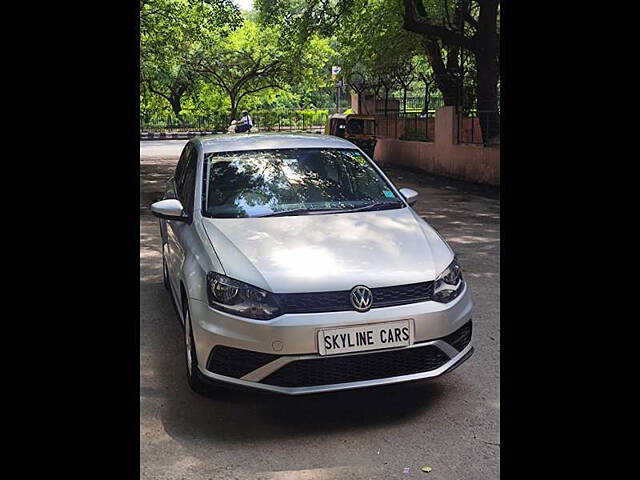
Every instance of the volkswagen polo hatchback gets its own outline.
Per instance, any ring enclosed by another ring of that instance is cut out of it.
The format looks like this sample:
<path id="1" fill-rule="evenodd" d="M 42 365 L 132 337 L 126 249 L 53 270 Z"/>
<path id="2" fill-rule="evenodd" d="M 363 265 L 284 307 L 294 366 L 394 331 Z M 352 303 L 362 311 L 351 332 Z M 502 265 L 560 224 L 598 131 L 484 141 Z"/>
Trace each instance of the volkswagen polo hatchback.
<path id="1" fill-rule="evenodd" d="M 472 302 L 459 265 L 451 248 L 411 207 L 419 195 L 411 189 L 397 189 L 374 162 L 356 146 L 346 140 L 330 136 L 265 134 L 200 137 L 187 142 L 163 199 L 150 207 L 160 219 L 164 280 L 183 322 L 188 382 L 195 391 L 203 392 L 212 381 L 290 394 L 298 394 L 365 387 L 434 377 L 454 369 L 471 355 Z"/>

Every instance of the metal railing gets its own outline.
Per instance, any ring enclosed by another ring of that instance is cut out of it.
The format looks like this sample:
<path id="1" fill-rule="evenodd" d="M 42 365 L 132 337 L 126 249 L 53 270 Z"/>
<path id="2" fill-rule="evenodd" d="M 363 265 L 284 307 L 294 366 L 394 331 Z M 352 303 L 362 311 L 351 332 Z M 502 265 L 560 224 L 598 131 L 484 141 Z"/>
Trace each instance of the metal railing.
<path id="1" fill-rule="evenodd" d="M 406 99 L 406 106 L 403 95 L 395 94 L 393 96 L 389 96 L 387 100 L 377 97 L 375 107 L 376 114 L 383 113 L 391 114 L 398 113 L 420 113 L 424 111 L 425 107 L 425 100 L 424 96 L 408 96 Z M 441 97 L 432 96 L 427 104 L 428 109 L 433 110 L 444 106 L 444 104 Z"/>
<path id="2" fill-rule="evenodd" d="M 426 113 L 395 113 L 384 115 L 376 114 L 376 136 L 381 137 L 396 138 L 406 140 L 432 142 L 435 137 L 435 110 L 431 110 Z"/>
<path id="3" fill-rule="evenodd" d="M 397 111 L 385 114 L 375 113 L 376 124 L 375 131 L 376 136 L 407 140 L 431 142 L 435 140 L 435 110 L 429 110 L 426 114 L 419 112 L 402 113 Z M 291 110 L 284 111 L 262 110 L 250 113 L 257 131 L 298 132 L 323 133 L 329 114 L 329 110 Z M 179 120 L 169 115 L 164 116 L 140 115 L 140 132 L 226 132 L 229 125 L 228 116 L 225 112 L 206 116 L 191 116 L 185 115 Z M 456 139 L 458 144 L 500 145 L 500 116 L 498 111 L 472 111 L 465 113 L 458 113 L 456 124 Z"/>
<path id="4" fill-rule="evenodd" d="M 329 113 L 328 110 L 294 110 L 280 111 L 263 110 L 249 112 L 257 131 L 285 131 L 289 132 L 300 131 L 323 132 Z M 199 131 L 226 132 L 229 126 L 229 116 L 226 112 L 205 116 L 198 116 L 182 115 L 180 119 L 170 115 L 140 115 L 140 132 L 176 132 Z"/>
<path id="5" fill-rule="evenodd" d="M 140 115 L 140 132 L 177 132 L 200 131 L 210 131 L 214 132 L 221 131 L 226 131 L 228 124 L 228 115 L 223 113 L 204 116 L 182 115 L 180 119 L 170 115 Z"/>
<path id="6" fill-rule="evenodd" d="M 298 132 L 309 132 L 322 133 L 326 124 L 329 113 L 326 109 L 316 111 L 262 111 L 253 113 L 252 118 L 255 126 L 259 131 Z"/>
<path id="7" fill-rule="evenodd" d="M 403 114 L 399 116 L 404 119 L 404 132 L 399 139 L 418 141 L 433 142 L 435 137 L 435 110 L 430 111 L 425 113 Z"/>

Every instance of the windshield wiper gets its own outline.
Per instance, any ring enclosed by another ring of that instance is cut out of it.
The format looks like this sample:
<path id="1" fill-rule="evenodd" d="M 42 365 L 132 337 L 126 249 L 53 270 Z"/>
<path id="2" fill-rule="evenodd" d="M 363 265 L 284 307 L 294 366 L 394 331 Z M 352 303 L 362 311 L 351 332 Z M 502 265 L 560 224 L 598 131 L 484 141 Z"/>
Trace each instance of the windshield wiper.
<path id="1" fill-rule="evenodd" d="M 364 206 L 346 210 L 345 211 L 351 212 L 364 211 L 381 210 L 395 208 L 404 206 L 402 202 L 375 202 Z"/>
<path id="2" fill-rule="evenodd" d="M 285 210 L 266 214 L 262 215 L 257 215 L 254 217 L 265 217 L 303 215 L 308 214 L 310 215 L 319 214 L 337 213 L 342 212 L 350 210 L 329 208 L 322 209 L 318 209 L 296 208 L 298 209 Z"/>
<path id="3" fill-rule="evenodd" d="M 254 217 L 270 217 L 283 216 L 306 215 L 337 213 L 344 213 L 361 211 L 382 210 L 400 207 L 403 206 L 402 202 L 375 202 L 364 206 L 355 208 L 323 209 L 315 209 L 299 208 L 274 212 L 261 215 L 257 215 Z"/>
<path id="4" fill-rule="evenodd" d="M 261 215 L 257 215 L 254 217 L 270 217 L 279 216 L 296 215 L 300 215 L 309 214 L 310 210 L 306 208 L 298 208 L 294 209 L 279 211 Z"/>

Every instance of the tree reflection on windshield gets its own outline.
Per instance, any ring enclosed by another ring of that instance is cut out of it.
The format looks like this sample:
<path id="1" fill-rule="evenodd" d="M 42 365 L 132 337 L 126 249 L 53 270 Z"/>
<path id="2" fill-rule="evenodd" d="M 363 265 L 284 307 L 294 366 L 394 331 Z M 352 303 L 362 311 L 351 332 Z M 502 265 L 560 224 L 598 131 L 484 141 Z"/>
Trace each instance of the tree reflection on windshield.
<path id="1" fill-rule="evenodd" d="M 212 153 L 205 156 L 205 185 L 203 197 L 203 215 L 219 218 L 254 217 L 292 210 L 348 210 L 376 203 L 404 206 L 391 188 L 359 151 L 342 149 L 275 149 L 272 150 Z"/>

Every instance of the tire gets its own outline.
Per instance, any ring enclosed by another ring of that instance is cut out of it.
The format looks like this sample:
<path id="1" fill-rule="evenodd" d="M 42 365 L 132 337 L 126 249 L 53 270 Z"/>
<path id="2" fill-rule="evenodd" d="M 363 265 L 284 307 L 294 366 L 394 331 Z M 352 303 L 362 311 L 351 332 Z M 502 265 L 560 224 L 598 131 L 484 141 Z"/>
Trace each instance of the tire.
<path id="1" fill-rule="evenodd" d="M 198 369 L 197 365 L 198 365 L 194 339 L 193 336 L 192 327 L 188 305 L 188 303 L 185 299 L 184 314 L 184 328 L 185 350 L 185 358 L 187 370 L 187 378 L 189 386 L 195 393 L 202 394 L 209 393 L 210 389 L 209 385 L 203 380 L 202 375 Z"/>
<path id="2" fill-rule="evenodd" d="M 169 291 L 170 291 L 170 285 L 168 275 L 168 271 L 164 254 L 164 248 L 163 250 L 162 260 L 163 276 L 163 283 L 165 288 Z"/>

